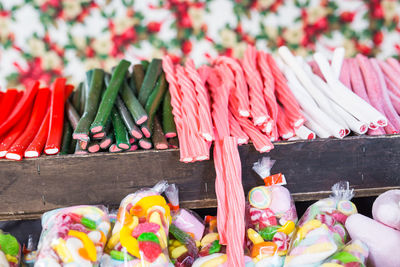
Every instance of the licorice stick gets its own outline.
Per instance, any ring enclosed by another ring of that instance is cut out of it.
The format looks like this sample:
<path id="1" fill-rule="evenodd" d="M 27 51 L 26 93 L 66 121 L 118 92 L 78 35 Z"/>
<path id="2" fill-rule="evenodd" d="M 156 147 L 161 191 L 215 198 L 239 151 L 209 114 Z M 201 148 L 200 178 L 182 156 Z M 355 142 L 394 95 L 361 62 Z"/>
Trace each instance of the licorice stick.
<path id="1" fill-rule="evenodd" d="M 64 118 L 65 88 L 66 78 L 57 78 L 54 82 L 52 88 L 51 100 L 50 109 L 50 118 L 49 131 L 44 151 L 47 155 L 51 155 L 59 153 L 61 146 L 61 142 L 63 130 Z"/>
<path id="2" fill-rule="evenodd" d="M 292 128 L 285 114 L 285 112 L 281 106 L 278 106 L 278 116 L 277 125 L 279 134 L 282 138 L 283 139 L 288 139 L 294 136 L 295 132 L 293 126 Z"/>
<path id="3" fill-rule="evenodd" d="M 25 151 L 24 155 L 26 158 L 39 157 L 42 152 L 46 142 L 48 134 L 50 117 L 50 109 L 48 109 L 48 110 L 35 137 Z"/>
<path id="4" fill-rule="evenodd" d="M 235 76 L 235 87 L 232 93 L 232 95 L 238 103 L 237 104 L 239 115 L 243 117 L 250 117 L 250 105 L 248 89 L 245 77 L 245 75 L 241 66 L 235 59 L 224 56 L 219 56 L 221 57 L 217 57 L 214 63 L 219 64 L 223 63 L 227 64 L 230 69 L 231 69 Z M 201 71 L 202 67 L 200 67 L 199 72 Z"/>
<path id="5" fill-rule="evenodd" d="M 81 139 L 79 143 L 80 149 L 85 150 L 87 150 L 87 147 L 89 143 L 88 141 L 83 141 Z"/>
<path id="6" fill-rule="evenodd" d="M 128 79 L 129 71 L 126 73 L 128 74 L 126 78 L 125 77 L 124 85 L 130 88 L 132 92 L 135 96 L 138 95 L 138 94 L 134 81 L 129 80 L 129 84 L 128 81 Z"/>
<path id="7" fill-rule="evenodd" d="M 18 100 L 19 93 L 18 93 L 17 89 L 8 89 L 5 93 L 1 101 L 0 102 L 1 111 L 0 114 L 0 124 L 2 124 L 10 114 L 15 106 Z"/>
<path id="8" fill-rule="evenodd" d="M 140 129 L 143 134 L 145 138 L 150 138 L 152 134 L 152 133 L 147 125 L 142 125 Z"/>
<path id="9" fill-rule="evenodd" d="M 114 128 L 115 142 L 119 149 L 127 150 L 130 148 L 130 144 L 129 140 L 128 133 L 122 120 L 116 108 L 114 106 L 112 109 L 111 116 L 113 127 Z"/>
<path id="10" fill-rule="evenodd" d="M 141 64 L 137 64 L 135 65 L 134 65 L 132 74 L 131 78 L 131 82 L 133 79 L 137 92 L 138 94 L 139 92 L 143 82 L 144 76 L 145 72 L 144 74 L 143 66 Z"/>
<path id="11" fill-rule="evenodd" d="M 114 134 L 113 130 L 110 130 L 109 134 L 107 134 L 107 136 L 100 141 L 100 147 L 101 149 L 105 149 L 109 148 L 114 141 Z"/>
<path id="12" fill-rule="evenodd" d="M 103 131 L 104 128 L 109 118 L 115 102 L 115 100 L 121 87 L 124 83 L 125 76 L 128 69 L 131 63 L 125 60 L 121 60 L 115 69 L 113 73 L 109 84 L 104 92 L 95 118 L 90 127 L 90 132 L 93 134 Z M 132 92 L 129 88 L 127 89 Z"/>
<path id="13" fill-rule="evenodd" d="M 143 137 L 143 135 L 141 131 L 138 127 L 133 120 L 131 115 L 127 109 L 123 101 L 120 97 L 121 96 L 117 96 L 116 100 L 115 105 L 125 125 L 131 136 L 132 136 L 137 139 L 139 139 Z"/>
<path id="14" fill-rule="evenodd" d="M 169 148 L 171 148 L 175 149 L 179 148 L 179 141 L 178 137 L 172 137 L 174 138 L 169 138 L 168 140 Z"/>
<path id="15" fill-rule="evenodd" d="M 30 103 L 30 104 L 25 111 L 25 115 L 15 124 L 14 124 L 13 128 L 8 131 L 3 137 L 3 138 L 0 143 L 0 158 L 4 157 L 9 149 L 17 139 L 24 131 L 29 121 L 32 108 L 32 103 Z"/>
<path id="16" fill-rule="evenodd" d="M 160 150 L 167 149 L 168 149 L 168 143 L 165 137 L 160 123 L 157 117 L 155 117 L 153 123 L 153 128 L 152 143 L 153 143 L 155 148 Z"/>
<path id="17" fill-rule="evenodd" d="M 145 73 L 145 74 L 139 94 L 138 99 L 140 103 L 144 106 L 145 106 L 147 101 L 155 86 L 159 76 L 161 72 L 162 61 L 159 59 L 153 59 L 149 65 Z"/>
<path id="18" fill-rule="evenodd" d="M 229 123 L 230 135 L 237 138 L 239 146 L 240 145 L 249 143 L 248 142 L 249 138 L 245 132 L 242 129 L 240 125 L 234 117 L 230 111 L 229 113 Z"/>
<path id="19" fill-rule="evenodd" d="M 64 119 L 63 133 L 61 146 L 60 155 L 64 155 L 69 154 L 70 147 L 72 138 L 72 128 L 67 118 Z"/>
<path id="20" fill-rule="evenodd" d="M 99 105 L 99 101 L 101 93 L 103 89 L 104 79 L 104 71 L 100 69 L 95 69 L 87 73 L 87 78 L 85 87 L 85 96 L 84 111 L 82 116 L 73 134 L 73 138 L 88 142 L 90 140 L 89 135 L 89 129 L 92 122 L 96 115 L 97 109 Z"/>
<path id="21" fill-rule="evenodd" d="M 124 150 L 120 148 L 116 145 L 118 144 L 112 144 L 109 148 L 109 152 L 114 153 L 118 153 L 123 151 Z"/>
<path id="22" fill-rule="evenodd" d="M 343 65 L 341 71 L 339 79 L 347 88 L 351 89 L 351 81 L 348 63 L 349 62 L 347 59 L 343 61 Z"/>
<path id="23" fill-rule="evenodd" d="M 4 122 L 0 124 L 0 136 L 4 135 L 7 132 L 15 125 L 20 121 L 22 117 L 26 116 L 27 110 L 31 108 L 34 100 L 39 89 L 39 82 L 35 81 L 31 86 L 27 88 L 22 97 L 17 103 L 15 107 L 11 113 Z"/>
<path id="24" fill-rule="evenodd" d="M 273 76 L 275 83 L 275 92 L 277 100 L 279 101 L 285 110 L 291 124 L 295 128 L 300 127 L 305 121 L 300 111 L 300 107 L 288 86 L 285 78 L 279 68 L 277 64 L 270 54 L 267 54 L 267 60 Z"/>
<path id="25" fill-rule="evenodd" d="M 135 151 L 139 149 L 139 146 L 136 144 L 132 144 L 130 149 L 127 151 L 131 152 Z"/>
<path id="26" fill-rule="evenodd" d="M 388 134 L 397 134 L 398 132 L 398 131 L 393 124 L 389 121 L 388 120 L 388 125 L 384 127 L 385 133 Z"/>
<path id="27" fill-rule="evenodd" d="M 84 88 L 83 83 L 80 83 L 77 88 L 73 93 L 70 99 L 71 103 L 77 112 L 79 116 L 81 116 L 83 112 L 81 114 L 81 110 L 83 110 L 83 108 L 81 108 L 81 105 L 85 104 L 81 102 L 81 94 L 84 94 Z"/>
<path id="28" fill-rule="evenodd" d="M 210 110 L 210 104 L 208 92 L 205 85 L 195 67 L 193 60 L 188 59 L 185 65 L 187 74 L 190 78 L 194 84 L 196 95 L 196 99 L 198 103 L 199 125 L 199 129 L 201 134 L 206 141 L 212 141 L 214 138 L 214 131 L 212 125 L 211 115 Z"/>
<path id="29" fill-rule="evenodd" d="M 130 112 L 136 124 L 139 125 L 144 124 L 148 119 L 148 115 L 143 107 L 130 89 L 130 88 L 124 85 L 123 85 L 120 92 L 120 95 L 125 104 L 125 105 Z"/>
<path id="30" fill-rule="evenodd" d="M 326 129 L 325 128 L 315 121 L 309 116 L 305 113 L 303 113 L 303 115 L 306 119 L 306 121 L 304 124 L 304 125 L 315 133 L 319 138 L 328 138 L 333 135 L 332 134 L 328 132 L 330 131 Z"/>
<path id="31" fill-rule="evenodd" d="M 386 62 L 396 71 L 399 76 L 400 74 L 400 62 L 394 58 L 390 58 L 386 59 Z"/>
<path id="32" fill-rule="evenodd" d="M 379 64 L 382 70 L 389 79 L 399 88 L 400 88 L 400 82 L 399 77 L 397 73 L 388 63 L 383 61 L 379 61 Z"/>
<path id="33" fill-rule="evenodd" d="M 48 106 L 50 94 L 50 90 L 47 88 L 40 88 L 36 96 L 29 122 L 21 135 L 16 140 L 8 150 L 6 157 L 8 159 L 17 160 L 21 160 L 23 157 L 26 149 L 35 137 L 48 110 Z"/>
<path id="34" fill-rule="evenodd" d="M 162 121 L 163 131 L 165 134 L 166 138 L 171 138 L 176 137 L 177 133 L 176 127 L 173 114 L 172 112 L 171 99 L 171 95 L 168 89 L 164 96 L 163 104 Z"/>
<path id="35" fill-rule="evenodd" d="M 381 135 L 385 135 L 386 133 L 384 129 L 385 128 L 380 127 L 379 128 L 373 129 L 369 129 L 367 133 L 369 135 L 374 136 Z"/>
<path id="36" fill-rule="evenodd" d="M 147 138 L 144 138 L 138 141 L 140 142 L 138 142 L 139 146 L 143 149 L 146 149 L 147 150 L 152 148 L 152 144 L 151 140 Z"/>
<path id="37" fill-rule="evenodd" d="M 75 149 L 74 154 L 81 155 L 89 154 L 88 153 L 88 151 L 86 150 L 82 149 L 82 144 L 80 144 L 86 141 L 78 140 L 77 140 Z"/>
<path id="38" fill-rule="evenodd" d="M 106 132 L 104 130 L 103 132 L 97 133 L 93 135 L 91 139 L 95 140 L 99 140 L 104 138 L 106 136 Z"/>
<path id="39" fill-rule="evenodd" d="M 129 141 L 131 145 L 137 142 L 137 139 L 132 137 L 130 139 L 129 137 Z"/>
<path id="40" fill-rule="evenodd" d="M 88 146 L 87 150 L 91 153 L 95 153 L 99 151 L 100 150 L 100 146 L 98 141 L 92 141 Z"/>
<path id="41" fill-rule="evenodd" d="M 143 69 L 143 72 L 146 73 L 149 67 L 150 63 L 148 60 L 141 60 L 141 64 Z"/>
<path id="42" fill-rule="evenodd" d="M 75 130 L 79 122 L 80 118 L 78 113 L 74 107 L 69 100 L 67 100 L 65 106 L 67 117 L 69 121 L 70 125 L 71 126 L 73 130 Z"/>
<path id="43" fill-rule="evenodd" d="M 260 74 L 257 69 L 256 60 L 257 52 L 254 46 L 249 45 L 246 50 L 243 58 L 242 67 L 244 71 L 247 83 L 249 86 L 250 111 L 255 125 L 261 125 L 270 118 L 265 103 L 263 95 L 263 86 Z"/>
<path id="44" fill-rule="evenodd" d="M 148 115 L 148 119 L 146 123 L 146 125 L 150 133 L 150 137 L 152 133 L 153 123 L 153 122 L 156 112 L 157 112 L 162 100 L 163 100 L 165 93 L 167 89 L 167 82 L 165 78 L 165 74 L 162 72 L 155 86 L 155 87 L 149 96 L 146 103 L 145 108 L 146 111 Z M 149 136 L 145 136 L 148 137 L 149 139 Z"/>

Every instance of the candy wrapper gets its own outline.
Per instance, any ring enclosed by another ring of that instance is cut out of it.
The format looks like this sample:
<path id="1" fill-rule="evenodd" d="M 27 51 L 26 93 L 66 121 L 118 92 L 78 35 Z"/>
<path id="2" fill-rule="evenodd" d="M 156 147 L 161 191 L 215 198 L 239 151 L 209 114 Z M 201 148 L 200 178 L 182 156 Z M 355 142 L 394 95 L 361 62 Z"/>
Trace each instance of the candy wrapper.
<path id="1" fill-rule="evenodd" d="M 287 188 L 280 185 L 286 184 L 284 175 L 279 173 L 271 176 L 270 171 L 275 161 L 265 157 L 254 164 L 253 169 L 265 182 L 265 186 L 259 186 L 251 189 L 248 195 L 247 216 L 247 222 L 248 226 L 247 231 L 248 246 L 250 250 L 250 255 L 257 266 L 282 266 L 289 245 L 290 239 L 293 234 L 297 220 L 297 214 L 294 202 Z"/>
<path id="2" fill-rule="evenodd" d="M 19 266 L 20 263 L 21 247 L 18 242 L 16 238 L 10 234 L 6 233 L 5 233 L 0 230 L 0 266 L 9 267 L 15 267 Z"/>
<path id="3" fill-rule="evenodd" d="M 320 266 L 323 267 L 349 267 L 347 266 L 356 267 L 365 267 L 369 252 L 368 246 L 360 240 L 352 240 L 342 249 L 333 255 Z"/>
<path id="4" fill-rule="evenodd" d="M 172 212 L 172 224 L 170 227 L 169 254 L 176 267 L 190 267 L 198 256 L 200 241 L 203 235 L 205 227 L 199 216 L 190 210 L 179 208 L 179 192 L 174 183 L 166 188 L 165 193 L 169 201 Z"/>
<path id="5" fill-rule="evenodd" d="M 353 214 L 357 213 L 357 208 L 350 200 L 354 195 L 353 190 L 349 188 L 349 182 L 342 182 L 335 184 L 332 188 L 332 196 L 328 198 L 320 200 L 309 207 L 303 216 L 299 221 L 295 235 L 291 242 L 289 251 L 285 260 L 285 266 L 319 266 L 322 262 L 344 246 L 348 240 L 348 235 L 344 225 L 348 217 Z"/>
<path id="6" fill-rule="evenodd" d="M 102 266 L 139 267 L 163 267 L 170 266 L 168 254 L 168 237 L 169 227 L 172 221 L 170 208 L 162 195 L 168 185 L 164 180 L 152 188 L 140 190 L 125 197 L 121 202 L 115 224 L 110 238 L 107 244 L 106 249 L 107 254 L 102 258 Z"/>
<path id="7" fill-rule="evenodd" d="M 42 231 L 38 246 L 37 258 L 34 267 L 58 267 L 62 266 L 75 267 L 75 266 L 86 267 L 99 266 L 99 262 L 110 230 L 110 224 L 108 214 L 106 208 L 102 206 L 75 206 L 51 211 L 45 213 L 42 218 Z"/>

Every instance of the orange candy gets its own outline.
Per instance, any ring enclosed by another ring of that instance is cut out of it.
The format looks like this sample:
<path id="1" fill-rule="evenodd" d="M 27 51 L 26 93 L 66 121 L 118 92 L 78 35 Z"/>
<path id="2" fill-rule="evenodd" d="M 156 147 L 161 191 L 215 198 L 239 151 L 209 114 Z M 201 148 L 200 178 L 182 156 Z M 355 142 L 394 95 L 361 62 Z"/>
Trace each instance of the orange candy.
<path id="1" fill-rule="evenodd" d="M 251 253 L 251 257 L 254 258 L 258 256 L 258 255 L 267 256 L 272 256 L 276 254 L 277 250 L 277 245 L 273 242 L 260 242 L 262 243 L 255 244 L 252 248 Z"/>

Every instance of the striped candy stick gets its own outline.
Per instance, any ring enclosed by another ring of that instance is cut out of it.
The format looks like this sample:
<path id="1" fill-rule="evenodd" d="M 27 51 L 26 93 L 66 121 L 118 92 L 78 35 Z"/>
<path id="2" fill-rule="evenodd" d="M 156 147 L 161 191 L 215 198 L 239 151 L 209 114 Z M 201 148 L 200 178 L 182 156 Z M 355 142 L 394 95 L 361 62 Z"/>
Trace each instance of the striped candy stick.
<path id="1" fill-rule="evenodd" d="M 369 100 L 364 83 L 360 68 L 359 67 L 357 59 L 348 59 L 349 72 L 350 74 L 351 88 L 353 91 L 355 93 L 365 101 L 370 104 Z"/>
<path id="2" fill-rule="evenodd" d="M 400 62 L 394 58 L 390 58 L 386 59 L 386 62 L 396 71 L 399 76 L 400 74 Z"/>
<path id="3" fill-rule="evenodd" d="M 294 136 L 295 132 L 293 127 L 291 127 L 290 123 L 285 113 L 285 112 L 281 106 L 278 106 L 279 112 L 279 114 L 277 124 L 279 135 L 282 139 L 286 140 Z"/>
<path id="4" fill-rule="evenodd" d="M 378 61 L 380 66 L 382 70 L 389 79 L 399 88 L 400 88 L 400 81 L 398 77 L 397 71 L 391 67 L 391 65 L 386 62 L 382 61 Z"/>
<path id="5" fill-rule="evenodd" d="M 232 137 L 236 137 L 239 145 L 246 144 L 248 143 L 249 138 L 245 132 L 242 129 L 240 125 L 236 119 L 234 117 L 230 111 L 229 114 L 229 124 L 230 134 Z"/>
<path id="6" fill-rule="evenodd" d="M 341 70 L 340 74 L 339 79 L 347 88 L 351 89 L 351 81 L 349 69 L 349 59 L 345 59 L 342 64 Z"/>

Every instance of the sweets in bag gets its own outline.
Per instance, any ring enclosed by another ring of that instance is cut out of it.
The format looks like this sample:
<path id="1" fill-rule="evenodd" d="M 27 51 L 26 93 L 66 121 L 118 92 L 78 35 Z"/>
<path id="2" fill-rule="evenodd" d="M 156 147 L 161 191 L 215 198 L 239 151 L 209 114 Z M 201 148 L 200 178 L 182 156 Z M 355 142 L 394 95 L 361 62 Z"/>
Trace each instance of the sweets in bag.
<path id="1" fill-rule="evenodd" d="M 322 262 L 344 246 L 349 239 L 348 234 L 344 226 L 348 217 L 353 214 L 357 213 L 357 208 L 350 200 L 354 195 L 353 190 L 349 188 L 349 182 L 339 182 L 332 187 L 332 196 L 328 198 L 320 200 L 310 206 L 300 220 L 296 228 L 296 232 L 291 242 L 284 266 L 300 266 L 304 265 L 311 266 L 319 266 Z"/>
<path id="2" fill-rule="evenodd" d="M 297 214 L 293 199 L 290 194 L 289 190 L 280 185 L 287 184 L 284 175 L 280 173 L 273 175 L 269 174 L 275 162 L 266 156 L 254 164 L 253 169 L 265 182 L 265 186 L 259 186 L 251 189 L 248 195 L 247 216 L 247 232 L 248 246 L 250 250 L 250 255 L 257 266 L 282 266 L 289 245 L 290 239 L 293 234 L 297 220 Z"/>
<path id="3" fill-rule="evenodd" d="M 361 241 L 356 239 L 349 242 L 344 248 L 332 255 L 329 259 L 325 260 L 321 267 L 345 267 L 349 266 L 356 267 L 365 267 L 369 252 L 369 249 L 367 245 Z"/>
<path id="4" fill-rule="evenodd" d="M 379 196 L 374 202 L 372 209 L 372 213 L 374 220 L 375 220 L 388 226 L 400 231 L 400 190 L 389 190 Z"/>
<path id="5" fill-rule="evenodd" d="M 39 242 L 35 267 L 56 267 L 61 266 L 76 267 L 74 266 L 87 267 L 98 266 L 103 253 L 104 246 L 105 246 L 110 229 L 110 224 L 106 208 L 102 206 L 75 206 L 71 207 L 54 210 L 45 213 L 42 217 L 42 231 Z"/>
<path id="6" fill-rule="evenodd" d="M 19 266 L 20 262 L 21 251 L 21 247 L 19 243 L 16 238 L 12 235 L 8 233 L 6 233 L 0 230 L 0 266 L 10 267 L 14 267 Z"/>

